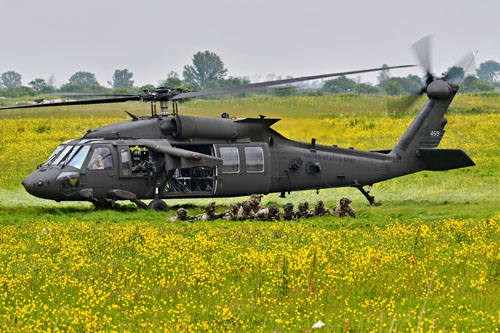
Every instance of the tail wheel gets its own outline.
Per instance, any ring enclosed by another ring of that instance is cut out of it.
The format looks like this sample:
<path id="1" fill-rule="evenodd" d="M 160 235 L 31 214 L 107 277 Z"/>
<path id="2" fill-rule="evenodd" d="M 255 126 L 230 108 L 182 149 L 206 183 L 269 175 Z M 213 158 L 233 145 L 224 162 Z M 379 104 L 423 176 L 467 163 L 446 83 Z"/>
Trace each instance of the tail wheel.
<path id="1" fill-rule="evenodd" d="M 158 212 L 166 212 L 169 210 L 168 206 L 164 201 L 159 199 L 155 199 L 148 204 L 147 209 L 150 210 L 154 210 Z"/>

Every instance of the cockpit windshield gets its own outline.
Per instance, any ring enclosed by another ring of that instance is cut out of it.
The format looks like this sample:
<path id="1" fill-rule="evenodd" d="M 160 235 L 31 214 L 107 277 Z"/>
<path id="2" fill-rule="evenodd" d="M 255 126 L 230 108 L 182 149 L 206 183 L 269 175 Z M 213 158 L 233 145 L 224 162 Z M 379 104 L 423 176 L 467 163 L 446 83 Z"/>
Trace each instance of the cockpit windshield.
<path id="1" fill-rule="evenodd" d="M 77 146 L 73 151 L 71 154 L 72 155 L 69 159 L 68 157 L 69 163 L 68 161 L 67 165 L 78 169 L 82 169 L 81 168 L 86 157 L 90 149 L 90 146 Z"/>
<path id="2" fill-rule="evenodd" d="M 64 161 L 68 156 L 74 147 L 75 146 L 66 146 L 64 149 L 50 165 L 57 165 Z"/>
<path id="3" fill-rule="evenodd" d="M 58 155 L 64 147 L 67 147 L 64 145 L 59 145 L 55 150 L 50 156 L 45 163 L 43 163 L 44 166 L 48 166 L 48 165 L 52 164 L 52 162 L 56 159 Z"/>

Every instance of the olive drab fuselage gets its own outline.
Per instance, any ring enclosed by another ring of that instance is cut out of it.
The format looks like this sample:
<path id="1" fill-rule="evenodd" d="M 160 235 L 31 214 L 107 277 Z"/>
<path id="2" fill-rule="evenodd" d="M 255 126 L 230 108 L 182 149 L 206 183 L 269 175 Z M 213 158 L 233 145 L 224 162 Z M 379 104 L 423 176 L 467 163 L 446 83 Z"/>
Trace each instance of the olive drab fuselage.
<path id="1" fill-rule="evenodd" d="M 270 127 L 279 119 L 259 118 L 248 118 L 238 119 L 179 115 L 171 116 L 142 117 L 109 125 L 88 131 L 84 137 L 63 143 L 47 161 L 22 182 L 28 192 L 38 197 L 60 201 L 81 200 L 98 202 L 108 200 L 128 200 L 162 198 L 228 197 L 262 193 L 282 192 L 350 186 L 359 188 L 396 177 L 423 170 L 445 170 L 474 165 L 465 153 L 459 150 L 431 149 L 438 145 L 443 135 L 446 122 L 444 115 L 458 88 L 443 81 L 437 80 L 429 85 L 428 94 L 429 99 L 400 140 L 392 150 L 380 151 L 367 151 L 317 144 L 313 138 L 310 142 L 300 142 L 287 139 Z M 139 169 L 132 159 L 132 154 L 136 149 L 141 152 L 142 165 Z"/>

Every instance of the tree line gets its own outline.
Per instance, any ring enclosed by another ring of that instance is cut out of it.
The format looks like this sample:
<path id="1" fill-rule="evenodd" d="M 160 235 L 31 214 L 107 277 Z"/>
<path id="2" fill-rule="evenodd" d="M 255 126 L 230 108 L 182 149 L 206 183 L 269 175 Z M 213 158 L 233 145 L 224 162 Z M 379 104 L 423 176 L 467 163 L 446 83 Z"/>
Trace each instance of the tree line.
<path id="1" fill-rule="evenodd" d="M 0 96 L 7 97 L 19 97 L 62 92 L 95 93 L 136 93 L 140 91 L 155 88 L 151 83 L 140 87 L 135 86 L 133 78 L 134 74 L 127 69 L 116 69 L 111 79 L 107 83 L 110 87 L 105 87 L 100 84 L 93 73 L 84 71 L 75 72 L 67 82 L 58 87 L 55 86 L 53 76 L 48 79 L 36 78 L 29 82 L 27 86 L 22 86 L 22 75 L 14 71 L 8 71 L 1 74 L 0 79 Z M 378 77 L 378 83 L 375 85 L 364 83 L 344 77 L 340 77 L 325 81 L 319 90 L 315 90 L 300 88 L 292 88 L 277 89 L 272 92 L 278 96 L 294 95 L 316 95 L 346 93 L 400 95 L 419 92 L 423 85 L 422 78 L 411 74 L 405 77 L 391 77 L 389 70 L 382 70 Z M 195 53 L 192 58 L 192 63 L 184 66 L 181 80 L 178 73 L 171 71 L 164 80 L 159 81 L 159 85 L 175 88 L 184 88 L 190 90 L 198 90 L 239 85 L 250 83 L 250 79 L 227 76 L 228 70 L 219 56 L 209 51 Z M 448 68 L 447 75 L 462 78 L 460 91 L 466 93 L 470 92 L 491 91 L 500 86 L 500 63 L 493 60 L 482 62 L 474 75 L 469 75 L 464 78 L 464 70 L 459 67 Z M 273 79 L 280 79 L 272 74 Z"/>

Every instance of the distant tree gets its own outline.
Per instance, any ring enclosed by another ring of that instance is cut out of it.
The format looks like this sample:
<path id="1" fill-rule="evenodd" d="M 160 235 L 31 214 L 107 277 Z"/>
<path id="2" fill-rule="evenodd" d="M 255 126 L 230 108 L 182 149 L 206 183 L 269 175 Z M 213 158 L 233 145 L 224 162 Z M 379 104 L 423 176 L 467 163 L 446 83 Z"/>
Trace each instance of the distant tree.
<path id="1" fill-rule="evenodd" d="M 184 66 L 183 75 L 186 82 L 197 82 L 200 86 L 204 86 L 208 82 L 213 81 L 224 78 L 227 73 L 227 69 L 225 68 L 223 63 L 219 56 L 214 53 L 209 51 L 199 52 L 193 55 L 193 60 L 192 58 L 193 65 L 188 65 Z"/>
<path id="2" fill-rule="evenodd" d="M 60 91 L 63 92 L 72 92 L 93 93 L 108 93 L 112 92 L 111 89 L 98 85 L 90 85 L 82 83 L 78 84 L 76 84 L 66 83 L 61 86 Z"/>
<path id="3" fill-rule="evenodd" d="M 497 74 L 500 70 L 500 63 L 497 62 L 493 60 L 489 60 L 480 64 L 479 69 L 477 69 L 477 74 L 480 80 L 481 80 L 492 83 L 494 80 L 498 78 L 498 74 Z"/>
<path id="4" fill-rule="evenodd" d="M 133 85 L 134 81 L 130 79 L 133 77 L 133 73 L 131 71 L 130 73 L 128 69 L 119 70 L 121 69 L 116 69 L 113 75 L 112 81 L 108 81 L 108 84 L 112 86 L 114 88 L 112 89 L 123 88 L 133 88 Z"/>
<path id="5" fill-rule="evenodd" d="M 139 91 L 141 92 L 145 90 L 151 90 L 155 89 L 155 86 L 151 84 L 148 84 L 144 85 L 138 88 Z"/>
<path id="6" fill-rule="evenodd" d="M 49 88 L 49 86 L 46 80 L 41 78 L 36 78 L 28 83 L 28 84 L 32 89 L 38 93 L 41 93 L 48 92 Z"/>
<path id="7" fill-rule="evenodd" d="M 202 87 L 196 82 L 184 82 L 184 84 L 183 88 L 184 88 L 190 91 L 197 91 L 202 90 Z"/>
<path id="8" fill-rule="evenodd" d="M 271 74 L 266 75 L 266 81 L 271 81 L 275 80 L 276 75 L 273 73 L 269 73 Z"/>
<path id="9" fill-rule="evenodd" d="M 378 82 L 378 86 L 382 88 L 383 90 L 385 87 L 385 83 L 389 80 L 390 76 L 389 70 L 387 69 L 388 67 L 388 65 L 383 63 L 382 68 L 384 68 L 377 77 Z"/>
<path id="10" fill-rule="evenodd" d="M 248 79 L 243 79 L 235 77 L 230 77 L 227 79 L 221 79 L 214 81 L 207 82 L 207 83 L 204 88 L 209 89 L 232 86 L 237 86 L 251 83 Z"/>
<path id="11" fill-rule="evenodd" d="M 323 96 L 323 92 L 320 90 L 315 90 L 317 91 L 311 90 L 306 90 L 304 93 L 305 96 L 313 97 L 316 96 Z"/>
<path id="12" fill-rule="evenodd" d="M 414 93 L 418 92 L 422 88 L 423 84 L 421 80 L 418 76 L 414 75 L 409 75 L 406 77 L 393 77 L 386 81 L 385 85 L 389 82 L 398 82 L 402 87 L 404 91 L 405 92 L 410 93 Z"/>
<path id="13" fill-rule="evenodd" d="M 174 71 L 170 71 L 167 75 L 167 79 L 159 81 L 159 85 L 163 87 L 177 88 L 181 88 L 184 84 L 184 83 L 179 77 L 178 73 Z"/>
<path id="14" fill-rule="evenodd" d="M 167 74 L 167 78 L 179 78 L 179 74 L 177 72 L 172 70 L 173 71 L 171 71 Z"/>
<path id="15" fill-rule="evenodd" d="M 400 82 L 393 80 L 388 80 L 385 84 L 385 89 L 384 89 L 388 95 L 393 96 L 401 95 L 405 92 L 404 91 L 403 87 Z"/>
<path id="16" fill-rule="evenodd" d="M 51 90 L 55 90 L 55 80 L 54 75 L 51 75 L 48 80 L 47 83 Z"/>
<path id="17" fill-rule="evenodd" d="M 284 88 L 275 89 L 274 92 L 275 95 L 281 97 L 293 96 L 297 96 L 299 93 L 296 87 L 286 87 Z"/>
<path id="18" fill-rule="evenodd" d="M 80 71 L 75 73 L 71 76 L 69 80 L 69 84 L 80 84 L 90 86 L 99 86 L 99 84 L 96 79 L 95 75 L 93 73 Z"/>
<path id="19" fill-rule="evenodd" d="M 180 78 L 176 77 L 168 77 L 166 80 L 161 83 L 161 86 L 173 88 L 180 88 L 183 86 L 183 82 Z"/>
<path id="20" fill-rule="evenodd" d="M 202 88 L 205 89 L 212 89 L 226 87 L 234 86 L 238 86 L 251 83 L 250 82 L 250 80 L 244 78 L 230 77 L 227 79 L 221 79 L 214 81 L 207 82 L 207 84 Z M 243 98 L 247 96 L 247 92 L 238 92 L 236 93 L 232 93 L 232 96 L 240 98 Z M 213 97 L 218 98 L 218 95 Z"/>
<path id="21" fill-rule="evenodd" d="M 115 94 L 136 94 L 137 92 L 138 91 L 134 88 L 122 87 L 114 89 L 111 91 Z"/>
<path id="22" fill-rule="evenodd" d="M 446 75 L 447 81 L 454 83 L 458 83 L 458 82 L 464 75 L 464 69 L 461 67 L 456 66 L 452 66 L 446 71 Z"/>
<path id="23" fill-rule="evenodd" d="M 326 81 L 321 90 L 325 93 L 341 93 L 354 91 L 356 84 L 353 80 L 349 79 L 344 76 L 340 77 Z"/>
<path id="24" fill-rule="evenodd" d="M 0 96 L 5 97 L 15 98 L 28 96 L 32 96 L 36 95 L 36 92 L 32 89 L 28 87 L 23 86 L 19 86 L 17 87 L 12 87 L 0 90 Z"/>
<path id="25" fill-rule="evenodd" d="M 377 87 L 362 83 L 360 83 L 355 86 L 354 91 L 360 94 L 377 94 L 381 92 L 381 90 Z"/>
<path id="26" fill-rule="evenodd" d="M 472 76 L 467 76 L 462 83 L 460 87 L 460 92 L 464 93 L 477 92 L 493 91 L 494 90 L 494 86 L 489 83 L 482 80 L 480 80 L 474 76 L 470 75 Z"/>
<path id="27" fill-rule="evenodd" d="M 8 71 L 1 74 L 0 86 L 4 88 L 9 88 L 20 87 L 22 84 L 22 78 L 20 74 L 14 71 Z"/>

